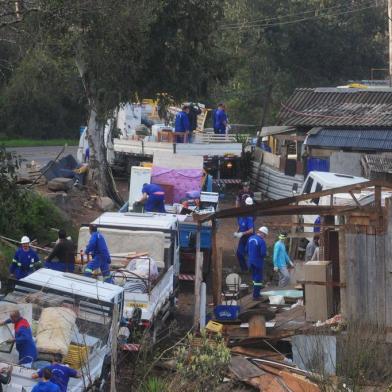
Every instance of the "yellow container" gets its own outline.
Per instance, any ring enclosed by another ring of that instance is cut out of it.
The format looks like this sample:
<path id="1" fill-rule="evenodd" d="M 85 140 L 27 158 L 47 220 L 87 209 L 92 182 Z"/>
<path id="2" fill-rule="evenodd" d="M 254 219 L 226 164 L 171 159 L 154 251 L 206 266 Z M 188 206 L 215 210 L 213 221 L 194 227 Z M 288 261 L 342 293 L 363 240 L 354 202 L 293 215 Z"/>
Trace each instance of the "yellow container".
<path id="1" fill-rule="evenodd" d="M 217 322 L 211 320 L 207 323 L 206 328 L 209 332 L 221 333 L 223 329 L 223 324 L 221 324 Z"/>
<path id="2" fill-rule="evenodd" d="M 82 366 L 87 363 L 88 357 L 88 347 L 85 345 L 70 344 L 69 349 L 67 356 L 65 357 L 64 362 L 70 366 L 75 369 L 81 369 Z"/>

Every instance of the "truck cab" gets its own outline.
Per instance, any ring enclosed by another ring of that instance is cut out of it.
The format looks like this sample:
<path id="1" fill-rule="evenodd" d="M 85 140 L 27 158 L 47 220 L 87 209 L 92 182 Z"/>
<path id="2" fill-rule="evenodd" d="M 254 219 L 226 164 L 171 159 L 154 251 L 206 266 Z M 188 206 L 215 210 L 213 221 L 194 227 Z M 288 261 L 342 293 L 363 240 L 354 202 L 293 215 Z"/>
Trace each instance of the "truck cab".
<path id="1" fill-rule="evenodd" d="M 112 334 L 113 328 L 117 328 L 113 322 L 114 314 L 122 314 L 124 293 L 123 288 L 78 275 L 43 268 L 16 282 L 14 290 L 6 295 L 0 303 L 2 311 L 2 320 L 8 318 L 10 311 L 19 310 L 22 316 L 27 319 L 32 329 L 34 337 L 37 338 L 37 329 L 41 313 L 46 307 L 59 307 L 72 308 L 76 314 L 76 322 L 71 331 L 69 350 L 64 362 L 81 371 L 82 378 L 70 378 L 67 391 L 77 392 L 86 390 L 105 382 L 110 370 L 110 360 L 112 345 Z M 0 368 L 13 364 L 13 369 L 10 384 L 2 386 L 6 392 L 14 392 L 30 391 L 37 382 L 30 377 L 39 368 L 50 364 L 51 354 L 47 352 L 40 352 L 38 347 L 38 358 L 30 369 L 18 364 L 18 354 L 13 344 L 7 343 L 4 334 L 13 329 L 12 324 L 1 328 L 0 361 Z M 74 352 L 83 352 L 83 358 L 75 361 Z"/>
<path id="2" fill-rule="evenodd" d="M 359 177 L 336 173 L 312 171 L 307 176 L 301 189 L 300 194 L 305 194 L 319 192 L 326 190 L 344 186 L 351 185 L 368 181 L 365 177 Z M 350 194 L 348 193 L 333 194 L 333 203 L 336 205 L 349 205 L 354 202 Z M 307 205 L 330 205 L 330 196 L 322 196 L 322 197 L 311 199 L 312 200 L 301 201 L 300 204 Z M 316 215 L 307 215 L 300 217 L 305 224 L 314 224 L 318 216 Z M 304 232 L 312 232 L 313 228 L 308 226 L 304 228 Z"/>
<path id="3" fill-rule="evenodd" d="M 109 212 L 103 214 L 92 222 L 105 237 L 112 259 L 112 265 L 118 261 L 127 261 L 127 257 L 133 252 L 140 253 L 147 253 L 157 267 L 158 275 L 152 279 L 138 276 L 134 274 L 128 274 L 126 270 L 121 268 L 114 273 L 116 283 L 124 286 L 124 296 L 123 319 L 128 320 L 134 318 L 136 308 L 140 314 L 140 324 L 153 329 L 155 331 L 169 315 L 175 300 L 179 269 L 179 243 L 178 220 L 176 215 L 166 214 L 119 212 Z M 78 249 L 84 249 L 89 239 L 88 226 L 80 228 L 78 244 Z"/>
<path id="4" fill-rule="evenodd" d="M 359 183 L 369 181 L 366 178 L 353 176 L 344 174 L 324 172 L 312 171 L 308 175 L 304 182 L 303 186 L 300 193 L 303 194 L 318 192 L 325 190 Z M 347 202 L 352 201 L 351 195 L 344 193 L 340 194 L 336 194 L 334 197 L 340 204 L 344 204 L 345 198 Z M 311 203 L 319 205 L 327 205 L 331 202 L 329 196 L 325 196 L 320 198 L 312 200 Z"/>

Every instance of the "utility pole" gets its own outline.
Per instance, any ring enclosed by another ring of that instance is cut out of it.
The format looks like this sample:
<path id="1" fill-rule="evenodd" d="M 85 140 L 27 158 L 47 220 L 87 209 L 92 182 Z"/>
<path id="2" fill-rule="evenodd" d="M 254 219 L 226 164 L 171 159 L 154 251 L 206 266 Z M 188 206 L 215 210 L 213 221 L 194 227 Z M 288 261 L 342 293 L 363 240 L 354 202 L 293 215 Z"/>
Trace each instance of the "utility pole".
<path id="1" fill-rule="evenodd" d="M 388 16 L 389 36 L 389 78 L 390 84 L 391 86 L 392 76 L 392 0 L 388 0 Z"/>

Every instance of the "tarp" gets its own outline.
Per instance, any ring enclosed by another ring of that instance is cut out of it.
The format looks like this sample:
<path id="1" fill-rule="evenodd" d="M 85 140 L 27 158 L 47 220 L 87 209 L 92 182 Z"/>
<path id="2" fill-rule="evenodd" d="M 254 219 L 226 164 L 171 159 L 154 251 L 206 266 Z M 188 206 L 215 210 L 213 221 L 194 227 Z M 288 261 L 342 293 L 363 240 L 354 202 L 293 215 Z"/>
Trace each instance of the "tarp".
<path id="1" fill-rule="evenodd" d="M 68 177 L 69 171 L 75 170 L 79 166 L 73 155 L 70 154 L 60 159 L 57 163 L 52 160 L 47 163 L 44 167 L 40 169 L 41 172 L 48 181 L 58 177 Z"/>
<path id="2" fill-rule="evenodd" d="M 186 193 L 190 191 L 201 191 L 202 169 L 180 169 L 178 170 L 165 168 L 157 166 L 154 166 L 152 170 L 152 175 L 151 182 L 157 184 L 163 184 L 172 185 L 174 189 L 173 196 L 173 202 L 178 203 L 182 199 L 186 197 Z"/>

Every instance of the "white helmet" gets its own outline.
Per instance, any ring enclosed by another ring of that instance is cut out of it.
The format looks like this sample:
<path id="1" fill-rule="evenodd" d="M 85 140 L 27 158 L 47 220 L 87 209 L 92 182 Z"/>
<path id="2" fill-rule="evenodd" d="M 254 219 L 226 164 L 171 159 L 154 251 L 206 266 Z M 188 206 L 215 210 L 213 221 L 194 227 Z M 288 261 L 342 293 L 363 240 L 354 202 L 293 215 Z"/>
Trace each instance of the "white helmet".
<path id="1" fill-rule="evenodd" d="M 263 226 L 264 227 L 261 227 L 257 230 L 260 232 L 266 235 L 270 234 L 269 233 L 269 231 L 267 227 Z"/>
<path id="2" fill-rule="evenodd" d="M 29 244 L 30 242 L 30 240 L 28 236 L 23 236 L 21 239 L 21 244 Z"/>
<path id="3" fill-rule="evenodd" d="M 247 197 L 245 201 L 245 204 L 248 206 L 250 206 L 254 204 L 253 199 L 251 197 Z"/>

